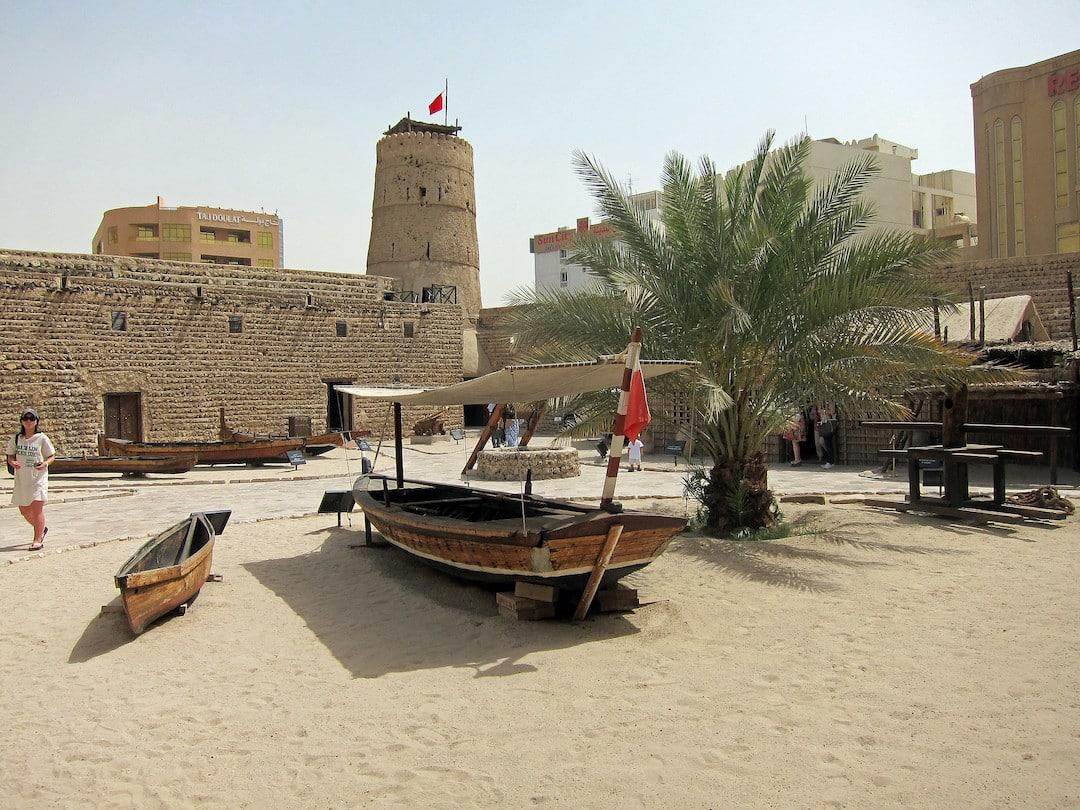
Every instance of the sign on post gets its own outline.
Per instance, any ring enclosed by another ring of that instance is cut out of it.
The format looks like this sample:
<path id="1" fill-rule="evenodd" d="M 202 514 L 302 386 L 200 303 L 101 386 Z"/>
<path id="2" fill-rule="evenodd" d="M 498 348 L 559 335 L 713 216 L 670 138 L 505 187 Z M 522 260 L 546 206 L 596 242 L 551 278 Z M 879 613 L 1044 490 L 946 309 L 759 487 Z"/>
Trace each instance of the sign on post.
<path id="1" fill-rule="evenodd" d="M 301 465 L 306 464 L 306 459 L 302 450 L 300 449 L 296 449 L 294 450 L 289 450 L 286 452 L 289 463 L 294 466 L 294 472 Z"/>
<path id="2" fill-rule="evenodd" d="M 680 440 L 669 442 L 665 447 L 665 451 L 673 455 L 675 466 L 677 467 L 678 458 L 685 450 L 686 441 Z"/>

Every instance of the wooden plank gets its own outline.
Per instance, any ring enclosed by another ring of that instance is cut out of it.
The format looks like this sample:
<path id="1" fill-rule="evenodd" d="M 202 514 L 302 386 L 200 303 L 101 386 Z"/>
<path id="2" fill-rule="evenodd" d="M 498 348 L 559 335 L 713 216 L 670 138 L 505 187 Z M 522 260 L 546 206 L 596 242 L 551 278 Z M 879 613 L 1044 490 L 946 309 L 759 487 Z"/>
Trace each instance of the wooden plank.
<path id="1" fill-rule="evenodd" d="M 993 424 L 987 423 L 965 423 L 962 430 L 967 433 L 1006 433 L 1056 435 L 1065 436 L 1072 434 L 1072 428 L 1059 426 L 1032 425 Z"/>
<path id="2" fill-rule="evenodd" d="M 1052 520 L 1065 520 L 1068 514 L 1063 510 L 1042 508 L 1010 503 L 1006 501 L 1005 503 L 994 506 L 997 511 L 1005 511 L 1016 514 L 1035 519 Z"/>
<path id="3" fill-rule="evenodd" d="M 540 404 L 532 413 L 529 418 L 524 435 L 519 442 L 519 447 L 526 447 L 533 436 L 536 429 L 547 407 L 547 401 Z"/>
<path id="4" fill-rule="evenodd" d="M 903 512 L 923 512 L 961 520 L 967 520 L 984 523 L 991 522 L 1022 524 L 1026 522 L 1025 518 L 1017 514 L 1012 514 L 1000 511 L 970 507 L 955 507 L 947 504 L 936 498 L 925 498 L 914 504 L 902 501 L 870 498 L 863 501 L 868 506 L 891 509 Z"/>
<path id="5" fill-rule="evenodd" d="M 501 419 L 505 405 L 503 404 L 497 404 L 490 416 L 487 424 L 481 433 L 474 447 L 466 464 L 462 470 L 462 475 L 466 474 L 475 464 L 479 454 L 483 450 Z"/>
<path id="6" fill-rule="evenodd" d="M 943 427 L 941 422 L 923 421 L 860 421 L 860 427 L 873 428 L 909 430 L 939 430 Z"/>
<path id="7" fill-rule="evenodd" d="M 621 612 L 633 610 L 641 606 L 637 590 L 617 583 L 613 588 L 599 591 L 596 598 L 597 609 L 601 612 Z"/>
<path id="8" fill-rule="evenodd" d="M 498 592 L 496 596 L 496 602 L 499 613 L 507 618 L 518 620 L 536 620 L 553 617 L 555 613 L 555 604 L 519 596 L 511 592 Z"/>
<path id="9" fill-rule="evenodd" d="M 574 621 L 580 621 L 584 619 L 601 582 L 604 573 L 614 551 L 623 530 L 623 524 L 616 523 L 611 526 L 600 554 L 597 558 L 583 594 L 574 614 Z"/>
<path id="10" fill-rule="evenodd" d="M 559 589 L 553 586 L 520 581 L 515 583 L 514 595 L 530 599 L 541 602 L 552 603 L 556 602 L 558 597 Z"/>

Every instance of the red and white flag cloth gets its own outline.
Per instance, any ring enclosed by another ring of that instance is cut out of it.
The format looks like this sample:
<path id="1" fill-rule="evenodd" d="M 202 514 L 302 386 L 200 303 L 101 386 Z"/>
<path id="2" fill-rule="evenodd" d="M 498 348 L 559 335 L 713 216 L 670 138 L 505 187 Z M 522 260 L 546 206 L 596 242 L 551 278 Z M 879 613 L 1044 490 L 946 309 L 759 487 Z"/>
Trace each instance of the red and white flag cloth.
<path id="1" fill-rule="evenodd" d="M 428 106 L 429 111 L 429 115 L 433 115 L 443 110 L 444 102 L 444 94 L 440 92 Z"/>
<path id="2" fill-rule="evenodd" d="M 651 421 L 651 418 L 644 381 L 640 366 L 633 369 L 624 425 L 624 433 L 629 441 L 634 442 Z"/>

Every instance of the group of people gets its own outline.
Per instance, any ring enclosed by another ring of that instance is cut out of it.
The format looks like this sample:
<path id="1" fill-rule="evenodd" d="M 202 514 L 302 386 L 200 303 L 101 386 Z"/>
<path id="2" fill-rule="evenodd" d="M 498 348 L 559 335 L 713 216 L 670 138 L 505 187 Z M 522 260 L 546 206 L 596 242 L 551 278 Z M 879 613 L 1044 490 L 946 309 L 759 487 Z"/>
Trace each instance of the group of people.
<path id="1" fill-rule="evenodd" d="M 38 412 L 32 408 L 26 408 L 21 415 L 19 431 L 9 438 L 6 449 L 7 463 L 15 478 L 11 503 L 17 506 L 25 520 L 32 526 L 34 531 L 32 544 L 28 547 L 32 551 L 42 549 L 48 529 L 45 519 L 44 506 L 48 499 L 48 467 L 55 457 L 55 448 L 47 435 L 40 431 L 40 420 Z"/>
<path id="2" fill-rule="evenodd" d="M 491 438 L 493 447 L 516 447 L 519 441 L 521 424 L 516 415 L 515 407 L 511 404 L 506 404 L 503 410 L 501 418 L 493 431 Z M 487 407 L 490 416 L 496 407 L 495 403 L 490 403 Z"/>
<path id="3" fill-rule="evenodd" d="M 807 411 L 799 410 L 788 424 L 782 437 L 791 444 L 793 457 L 790 466 L 800 466 L 803 460 L 802 456 L 801 443 L 806 441 L 808 424 L 812 425 L 817 457 L 823 469 L 829 469 L 835 464 L 834 437 L 837 422 L 835 410 L 831 404 L 813 406 Z"/>

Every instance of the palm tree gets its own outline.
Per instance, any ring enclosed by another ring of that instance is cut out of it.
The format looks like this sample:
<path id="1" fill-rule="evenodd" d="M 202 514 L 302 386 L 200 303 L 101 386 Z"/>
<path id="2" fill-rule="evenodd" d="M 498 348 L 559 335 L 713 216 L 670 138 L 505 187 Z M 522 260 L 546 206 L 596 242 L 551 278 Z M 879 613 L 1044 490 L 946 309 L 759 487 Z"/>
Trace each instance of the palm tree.
<path id="1" fill-rule="evenodd" d="M 586 267 L 598 280 L 586 290 L 519 290 L 511 298 L 519 306 L 508 323 L 517 356 L 527 361 L 585 359 L 621 350 L 633 324 L 644 328 L 646 353 L 655 357 L 699 360 L 699 367 L 679 382 L 682 391 L 653 390 L 653 398 L 689 397 L 696 445 L 711 461 L 702 497 L 708 529 L 770 526 L 777 517 L 762 450 L 769 437 L 780 433 L 795 412 L 813 402 L 831 402 L 846 414 L 903 414 L 902 389 L 915 381 L 955 383 L 968 379 L 973 355 L 946 347 L 926 330 L 931 303 L 949 306 L 923 270 L 949 257 L 949 247 L 913 234 L 872 228 L 873 210 L 859 196 L 878 169 L 869 152 L 815 188 L 802 169 L 811 143 L 805 136 L 772 152 L 772 132 L 763 137 L 751 162 L 722 176 L 707 157 L 695 168 L 681 155 L 670 153 L 664 163 L 661 222 L 652 221 L 608 171 L 584 153 L 575 154 L 575 167 L 620 238 L 617 242 L 579 235 L 570 260 Z M 574 409 L 601 419 L 604 410 L 595 399 Z M 597 426 L 585 420 L 579 430 Z"/>

